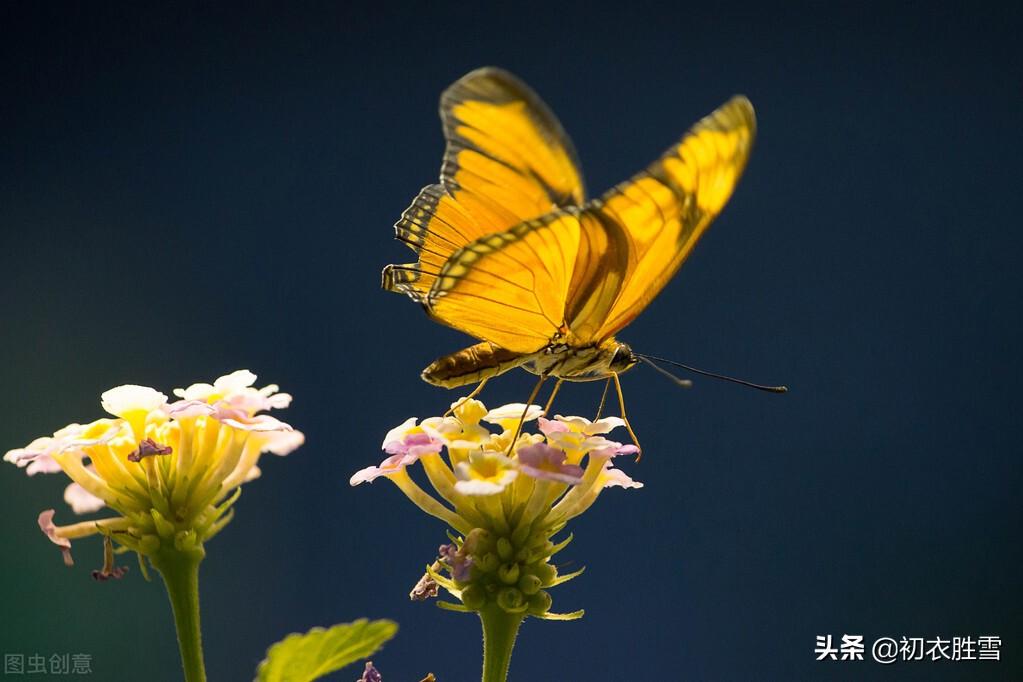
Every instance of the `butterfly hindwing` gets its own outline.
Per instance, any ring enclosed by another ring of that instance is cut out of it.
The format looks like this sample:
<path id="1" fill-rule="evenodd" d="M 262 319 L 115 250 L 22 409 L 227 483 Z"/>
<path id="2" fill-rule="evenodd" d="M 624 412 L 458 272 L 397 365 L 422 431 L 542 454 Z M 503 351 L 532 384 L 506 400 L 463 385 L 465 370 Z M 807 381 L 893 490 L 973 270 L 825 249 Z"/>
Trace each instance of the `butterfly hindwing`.
<path id="1" fill-rule="evenodd" d="M 414 249 L 419 257 L 418 263 L 388 266 L 383 273 L 383 288 L 404 293 L 423 303 L 443 267 L 453 253 L 478 239 L 500 232 L 559 207 L 582 204 L 585 195 L 573 145 L 553 114 L 528 87 L 512 75 L 495 68 L 483 68 L 464 76 L 442 93 L 440 111 L 447 144 L 439 183 L 425 187 L 395 226 L 396 237 Z"/>

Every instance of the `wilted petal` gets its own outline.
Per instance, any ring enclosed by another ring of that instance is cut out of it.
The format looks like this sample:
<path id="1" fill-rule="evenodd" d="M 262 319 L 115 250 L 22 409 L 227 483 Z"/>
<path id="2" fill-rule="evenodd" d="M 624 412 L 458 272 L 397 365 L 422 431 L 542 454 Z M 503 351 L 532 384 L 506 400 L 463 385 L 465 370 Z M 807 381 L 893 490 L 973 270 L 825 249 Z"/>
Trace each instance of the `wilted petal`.
<path id="1" fill-rule="evenodd" d="M 74 563 L 70 553 L 71 544 L 68 539 L 60 536 L 56 533 L 57 528 L 53 523 L 53 518 L 55 514 L 55 509 L 49 509 L 40 513 L 38 517 L 38 524 L 43 533 L 56 545 L 61 549 L 65 565 L 70 566 Z"/>
<path id="2" fill-rule="evenodd" d="M 371 661 L 367 661 L 365 665 L 365 669 L 361 677 L 355 682 L 382 682 L 382 677 L 378 670 L 376 669 Z"/>
<path id="3" fill-rule="evenodd" d="M 440 545 L 438 552 L 441 562 L 445 563 L 450 569 L 452 577 L 457 581 L 464 582 L 470 577 L 470 570 L 473 563 L 472 557 L 457 547 L 453 544 Z"/>
<path id="4" fill-rule="evenodd" d="M 173 452 L 173 447 L 158 443 L 151 438 L 146 438 L 139 442 L 138 446 L 135 451 L 127 455 L 127 461 L 138 462 L 147 457 L 168 455 Z"/>

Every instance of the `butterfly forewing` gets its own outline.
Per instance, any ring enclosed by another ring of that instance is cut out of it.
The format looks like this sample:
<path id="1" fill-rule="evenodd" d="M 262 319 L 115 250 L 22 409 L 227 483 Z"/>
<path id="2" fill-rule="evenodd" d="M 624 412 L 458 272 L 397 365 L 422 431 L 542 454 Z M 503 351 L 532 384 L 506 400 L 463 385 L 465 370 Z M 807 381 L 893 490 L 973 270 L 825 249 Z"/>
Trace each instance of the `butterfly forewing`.
<path id="1" fill-rule="evenodd" d="M 574 148 L 554 115 L 526 85 L 503 70 L 487 68 L 472 72 L 453 84 L 442 94 L 440 112 L 447 145 L 439 183 L 425 187 L 395 226 L 396 237 L 414 249 L 420 258 L 417 263 L 387 267 L 384 273 L 384 287 L 423 301 L 452 254 L 476 240 L 500 232 L 562 206 L 578 205 L 584 201 L 584 190 Z"/>

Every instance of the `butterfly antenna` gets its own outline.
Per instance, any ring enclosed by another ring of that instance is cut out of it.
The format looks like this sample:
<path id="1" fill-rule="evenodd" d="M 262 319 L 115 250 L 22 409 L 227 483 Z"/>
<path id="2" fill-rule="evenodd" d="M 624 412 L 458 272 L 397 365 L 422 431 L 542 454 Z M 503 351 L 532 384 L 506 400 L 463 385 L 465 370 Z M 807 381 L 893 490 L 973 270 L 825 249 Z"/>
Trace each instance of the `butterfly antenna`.
<path id="1" fill-rule="evenodd" d="M 694 373 L 722 380 L 767 392 L 780 394 L 788 391 L 787 387 L 783 385 L 779 386 L 770 386 L 762 385 L 728 376 L 699 369 L 674 361 L 654 356 L 646 355 L 636 354 L 640 359 L 661 372 L 673 378 L 678 382 L 684 381 L 676 378 L 668 372 L 654 363 L 660 362 L 672 365 Z"/>
<path id="2" fill-rule="evenodd" d="M 675 384 L 683 388 L 692 388 L 692 380 L 683 379 L 678 377 L 656 364 L 651 360 L 644 356 L 636 354 L 638 358 L 658 372 L 670 379 Z"/>

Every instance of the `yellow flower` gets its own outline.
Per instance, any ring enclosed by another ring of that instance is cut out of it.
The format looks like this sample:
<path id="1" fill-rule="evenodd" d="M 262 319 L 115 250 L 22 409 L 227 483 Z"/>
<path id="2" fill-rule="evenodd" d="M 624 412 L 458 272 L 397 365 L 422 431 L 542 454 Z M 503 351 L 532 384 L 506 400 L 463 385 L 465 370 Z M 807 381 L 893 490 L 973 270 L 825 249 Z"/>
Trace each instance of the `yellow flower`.
<path id="1" fill-rule="evenodd" d="M 53 509 L 40 513 L 39 528 L 64 551 L 65 562 L 71 565 L 70 540 L 98 533 L 141 555 L 151 555 L 166 544 L 181 549 L 198 549 L 230 521 L 241 484 L 259 476 L 258 459 L 265 451 L 283 456 L 303 444 L 304 434 L 260 411 L 288 406 L 292 396 L 276 392 L 278 387 L 251 388 L 256 376 L 244 369 L 207 384 L 197 384 L 173 392 L 182 399 L 169 403 L 166 395 L 146 386 L 122 385 L 101 394 L 101 406 L 115 418 L 102 418 L 87 424 L 71 424 L 22 448 L 7 452 L 4 458 L 33 474 L 63 471 L 72 481 L 65 492 L 65 499 L 76 513 L 88 513 L 108 506 L 120 515 L 66 526 L 53 525 Z M 108 565 L 99 577 L 110 577 Z"/>
<path id="2" fill-rule="evenodd" d="M 514 461 L 502 454 L 490 451 L 477 450 L 470 453 L 468 461 L 457 463 L 454 472 L 456 477 L 455 490 L 466 495 L 490 495 L 502 492 L 509 485 L 515 480 L 519 472 Z"/>
<path id="3" fill-rule="evenodd" d="M 413 417 L 388 433 L 382 448 L 390 455 L 381 464 L 358 471 L 350 480 L 352 486 L 384 477 L 393 482 L 422 510 L 444 521 L 462 536 L 442 548 L 427 576 L 462 602 L 446 608 L 482 612 L 496 607 L 506 613 L 553 619 L 577 618 L 582 612 L 564 615 L 552 614 L 546 589 L 570 579 L 582 571 L 559 577 L 551 559 L 569 540 L 556 544 L 551 540 L 573 518 L 587 510 L 606 487 L 638 488 L 642 486 L 611 465 L 614 455 L 637 452 L 636 447 L 608 440 L 601 435 L 625 423 L 616 417 L 594 422 L 577 417 L 543 419 L 541 407 L 512 404 L 489 411 L 479 400 L 463 400 L 452 404 L 453 417 L 430 417 L 417 425 Z M 436 495 L 432 495 L 413 479 L 408 469 L 419 461 Z M 513 443 L 521 422 L 539 418 L 540 433 L 521 432 Z M 500 433 L 491 433 L 480 421 L 498 425 Z"/>

